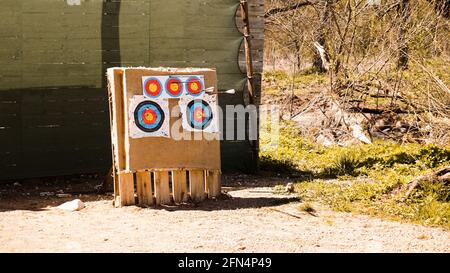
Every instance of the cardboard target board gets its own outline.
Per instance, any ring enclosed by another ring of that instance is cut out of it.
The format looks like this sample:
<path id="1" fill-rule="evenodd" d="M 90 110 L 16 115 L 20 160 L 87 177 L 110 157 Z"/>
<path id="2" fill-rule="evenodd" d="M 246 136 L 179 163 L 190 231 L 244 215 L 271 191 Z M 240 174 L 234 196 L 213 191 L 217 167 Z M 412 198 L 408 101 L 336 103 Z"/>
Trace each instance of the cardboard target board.
<path id="1" fill-rule="evenodd" d="M 211 69 L 142 68 L 110 68 L 107 72 L 110 101 L 110 113 L 115 201 L 116 206 L 130 205 L 135 204 L 135 191 L 138 202 L 145 205 L 179 203 L 189 200 L 200 201 L 207 197 L 217 197 L 220 193 L 220 154 L 218 102 L 217 95 L 205 90 L 217 90 L 216 71 Z"/>

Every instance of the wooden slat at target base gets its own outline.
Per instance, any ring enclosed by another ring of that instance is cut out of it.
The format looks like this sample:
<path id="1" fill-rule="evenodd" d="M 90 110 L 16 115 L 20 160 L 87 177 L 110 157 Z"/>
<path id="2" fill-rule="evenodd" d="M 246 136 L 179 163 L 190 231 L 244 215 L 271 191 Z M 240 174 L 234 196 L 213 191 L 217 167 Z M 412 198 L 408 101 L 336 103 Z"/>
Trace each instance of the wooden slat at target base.
<path id="1" fill-rule="evenodd" d="M 143 172 L 137 172 L 136 175 L 136 186 L 138 202 L 139 205 L 151 205 L 154 203 L 153 200 L 153 193 L 151 183 L 151 173 L 146 171 L 141 171 Z"/>
<path id="2" fill-rule="evenodd" d="M 187 190 L 187 176 L 186 171 L 182 171 L 176 170 L 178 171 L 172 171 L 172 180 L 173 198 L 175 203 L 178 204 L 188 201 L 189 195 L 188 191 Z"/>
<path id="3" fill-rule="evenodd" d="M 219 170 L 157 170 L 153 171 L 143 171 L 123 173 L 117 173 L 114 175 L 115 195 L 114 203 L 115 207 L 119 207 L 133 205 L 146 206 L 144 207 L 159 205 L 178 205 L 188 202 L 199 202 L 209 198 L 211 199 L 219 197 L 221 193 L 221 184 L 220 179 L 221 175 Z"/>
<path id="4" fill-rule="evenodd" d="M 190 193 L 191 199 L 195 202 L 203 201 L 204 200 L 206 196 L 205 181 L 205 177 L 204 175 L 205 171 L 201 170 L 197 170 L 193 171 L 190 171 L 189 173 Z"/>

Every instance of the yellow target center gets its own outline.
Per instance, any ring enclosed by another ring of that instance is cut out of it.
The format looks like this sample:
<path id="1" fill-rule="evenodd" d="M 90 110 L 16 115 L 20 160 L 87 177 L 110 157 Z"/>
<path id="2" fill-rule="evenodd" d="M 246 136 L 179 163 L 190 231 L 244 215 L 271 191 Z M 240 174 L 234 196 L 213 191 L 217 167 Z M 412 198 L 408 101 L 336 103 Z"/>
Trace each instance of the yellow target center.
<path id="1" fill-rule="evenodd" d="M 152 122 L 154 119 L 154 115 L 150 113 L 145 113 L 145 117 L 147 121 Z"/>
<path id="2" fill-rule="evenodd" d="M 151 83 L 149 86 L 150 93 L 151 92 L 153 93 L 156 92 L 158 87 L 155 83 Z"/>
<path id="3" fill-rule="evenodd" d="M 173 91 L 178 91 L 179 89 L 179 87 L 177 83 L 171 83 L 170 85 L 170 89 Z"/>
<path id="4" fill-rule="evenodd" d="M 198 82 L 195 82 L 191 83 L 191 90 L 196 91 L 198 91 L 199 87 L 197 83 Z"/>
<path id="5" fill-rule="evenodd" d="M 202 111 L 197 111 L 196 114 L 197 118 L 201 118 L 204 117 L 204 112 Z"/>

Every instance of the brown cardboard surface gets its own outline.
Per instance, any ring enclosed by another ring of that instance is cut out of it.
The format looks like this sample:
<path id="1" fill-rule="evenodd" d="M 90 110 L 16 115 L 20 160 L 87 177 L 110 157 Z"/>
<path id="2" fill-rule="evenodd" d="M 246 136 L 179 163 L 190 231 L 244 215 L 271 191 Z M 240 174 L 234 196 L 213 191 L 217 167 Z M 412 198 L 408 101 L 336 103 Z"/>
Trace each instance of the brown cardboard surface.
<path id="1" fill-rule="evenodd" d="M 213 138 L 210 136 L 205 137 L 201 140 L 195 140 L 194 133 L 185 130 L 181 133 L 191 135 L 191 140 L 177 140 L 161 137 L 133 138 L 129 138 L 128 119 L 129 107 L 130 99 L 135 95 L 142 95 L 142 76 L 175 75 L 204 75 L 206 88 L 213 86 L 217 89 L 216 71 L 212 69 L 197 69 L 193 68 L 181 69 L 153 68 L 125 68 L 123 80 L 124 93 L 123 98 L 123 115 L 125 118 L 123 124 L 118 124 L 119 127 L 124 126 L 123 131 L 119 128 L 114 129 L 120 132 L 124 131 L 123 142 L 126 158 L 126 162 L 125 166 L 119 166 L 118 171 L 136 171 L 148 169 L 162 169 L 166 168 L 175 169 L 201 169 L 220 170 L 220 144 L 219 140 L 206 140 Z M 170 112 L 174 107 L 178 107 L 178 99 L 169 99 L 169 104 Z M 171 117 L 170 126 L 176 121 L 182 117 Z M 200 135 L 209 133 L 195 133 Z M 120 139 L 121 135 L 116 136 Z"/>

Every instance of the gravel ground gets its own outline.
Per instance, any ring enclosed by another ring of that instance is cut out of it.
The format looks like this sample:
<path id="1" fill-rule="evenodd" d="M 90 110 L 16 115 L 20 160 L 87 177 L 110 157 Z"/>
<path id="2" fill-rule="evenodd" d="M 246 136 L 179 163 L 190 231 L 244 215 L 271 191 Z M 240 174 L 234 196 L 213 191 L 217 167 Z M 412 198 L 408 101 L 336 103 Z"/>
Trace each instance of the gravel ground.
<path id="1" fill-rule="evenodd" d="M 135 207 L 113 208 L 111 195 L 85 194 L 77 197 L 85 202 L 86 208 L 78 212 L 67 212 L 56 209 L 56 205 L 72 199 L 66 198 L 32 196 L 8 198 L 0 198 L 0 252 L 446 252 L 450 252 L 450 232 L 441 229 L 381 220 L 374 218 L 330 211 L 315 204 L 318 213 L 313 215 L 297 210 L 300 203 L 293 195 L 273 195 L 270 187 L 255 187 L 243 189 L 234 187 L 228 189 L 233 198 L 221 200 L 210 200 L 198 205 L 187 205 L 182 207 L 146 208 Z"/>

